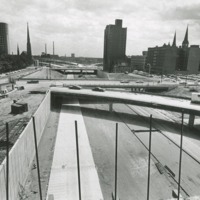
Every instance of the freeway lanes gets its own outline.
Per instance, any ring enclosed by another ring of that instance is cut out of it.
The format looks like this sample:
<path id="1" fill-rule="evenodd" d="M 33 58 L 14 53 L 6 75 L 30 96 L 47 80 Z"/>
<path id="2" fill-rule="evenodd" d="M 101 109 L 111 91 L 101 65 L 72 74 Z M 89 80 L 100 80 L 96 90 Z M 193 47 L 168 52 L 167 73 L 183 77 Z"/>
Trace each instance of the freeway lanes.
<path id="1" fill-rule="evenodd" d="M 178 181 L 179 154 L 179 148 L 172 142 L 159 132 L 164 132 L 167 136 L 170 134 L 172 135 L 170 137 L 179 145 L 180 137 L 180 126 L 174 125 L 161 120 L 154 120 L 153 126 L 154 128 L 160 130 L 152 133 L 152 152 L 155 156 L 163 165 L 167 165 L 175 174 L 175 180 Z M 183 151 L 182 175 L 181 184 L 185 191 L 191 196 L 200 195 L 199 189 L 200 185 L 200 164 L 198 163 L 187 154 Z M 123 105 L 119 106 L 114 106 L 115 111 L 120 112 L 124 112 L 132 114 L 136 114 L 143 123 L 145 127 L 148 127 L 149 120 L 148 118 L 150 114 L 156 115 L 157 110 L 152 109 L 148 108 L 133 106 L 128 107 Z M 188 136 L 189 134 L 184 133 L 185 136 L 183 140 L 183 149 L 192 153 L 196 151 L 197 155 L 200 156 L 200 145 L 195 144 Z M 144 132 L 135 133 L 147 147 L 148 147 L 148 132 Z M 133 130 L 143 129 L 143 127 L 139 127 L 133 122 L 132 124 L 126 123 L 129 128 Z M 160 119 L 162 118 L 162 114 L 160 114 Z"/>
<path id="2" fill-rule="evenodd" d="M 111 199 L 111 194 L 114 190 L 114 167 L 115 137 L 115 122 L 119 122 L 119 144 L 118 153 L 119 151 L 118 160 L 118 195 L 120 199 L 127 200 L 139 200 L 146 199 L 147 183 L 147 177 L 148 153 L 145 147 L 141 144 L 122 120 L 114 113 L 109 113 L 107 110 L 107 105 L 81 104 L 81 109 L 83 114 L 86 127 L 95 163 L 97 167 L 101 186 L 104 197 L 107 200 Z M 159 199 L 166 199 L 171 196 L 171 192 L 174 187 L 168 177 L 164 175 L 162 177 L 158 172 L 154 163 L 156 161 L 152 157 L 151 174 L 152 181 L 151 188 L 151 192 L 150 196 L 152 200 Z"/>
<path id="3" fill-rule="evenodd" d="M 114 180 L 113 177 L 114 173 L 113 169 L 114 155 L 114 132 L 115 122 L 120 122 L 120 128 L 119 132 L 120 138 L 119 156 L 121 160 L 119 163 L 119 197 L 124 199 L 131 200 L 131 196 L 135 199 L 145 199 L 145 191 L 147 176 L 145 164 L 147 164 L 148 133 L 148 118 L 142 118 L 137 114 L 142 115 L 149 112 L 143 108 L 139 109 L 143 111 L 139 111 L 137 106 L 127 107 L 126 105 L 118 104 L 114 106 L 114 113 L 107 112 L 108 105 L 88 105 L 84 104 L 82 107 L 82 111 L 86 125 L 87 130 L 92 148 L 95 161 L 98 167 L 98 171 L 100 179 L 102 190 L 104 194 L 109 195 L 113 187 Z M 152 150 L 154 156 L 153 158 L 151 181 L 151 199 L 165 199 L 169 198 L 171 194 L 171 190 L 177 188 L 178 173 L 179 149 L 174 143 L 169 140 L 158 131 L 153 133 Z M 183 153 L 183 163 L 181 184 L 184 190 L 180 192 L 184 196 L 191 195 L 189 196 L 200 195 L 199 189 L 200 185 L 200 165 L 187 154 Z M 167 166 L 176 174 L 174 179 L 159 174 L 154 165 L 158 162 Z M 161 121 L 158 121 L 156 125 L 160 123 L 166 128 L 161 130 L 169 131 L 175 135 L 179 134 L 179 129 Z M 131 130 L 140 130 L 140 132 L 133 134 Z M 165 187 L 165 192 L 161 189 Z M 143 195 L 135 191 L 140 191 Z M 158 129 L 157 125 L 153 127 Z M 195 150 L 199 151 L 199 147 Z M 137 183 L 133 182 L 137 179 Z M 154 112 L 152 108 L 152 113 Z"/>

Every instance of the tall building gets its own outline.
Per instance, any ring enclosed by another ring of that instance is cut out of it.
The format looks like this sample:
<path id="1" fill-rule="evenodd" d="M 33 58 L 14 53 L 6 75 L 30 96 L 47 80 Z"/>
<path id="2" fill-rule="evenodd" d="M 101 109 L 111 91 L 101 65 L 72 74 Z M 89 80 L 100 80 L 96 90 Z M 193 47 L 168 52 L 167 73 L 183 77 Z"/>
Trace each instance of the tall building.
<path id="1" fill-rule="evenodd" d="M 115 25 L 107 25 L 105 29 L 104 36 L 104 71 L 111 72 L 115 71 L 114 70 L 115 65 L 122 63 L 124 63 L 126 59 L 126 46 L 127 28 L 122 28 L 122 20 L 118 19 L 115 20 Z"/>
<path id="2" fill-rule="evenodd" d="M 30 38 L 29 31 L 29 27 L 27 23 L 27 55 L 30 60 L 32 59 L 32 54 L 31 47 Z"/>
<path id="3" fill-rule="evenodd" d="M 151 66 L 151 72 L 161 74 L 171 74 L 175 73 L 190 74 L 199 73 L 200 71 L 200 50 L 199 45 L 191 45 L 189 48 L 188 31 L 188 27 L 187 27 L 184 39 L 182 43 L 182 46 L 178 47 L 176 45 L 176 31 L 175 33 L 172 46 L 164 44 L 163 46 L 159 47 L 157 46 L 152 48 L 148 48 L 148 51 L 145 66 L 147 71 L 149 66 Z"/>
<path id="4" fill-rule="evenodd" d="M 5 55 L 9 54 L 9 44 L 8 29 L 8 24 L 0 22 L 0 55 Z"/>

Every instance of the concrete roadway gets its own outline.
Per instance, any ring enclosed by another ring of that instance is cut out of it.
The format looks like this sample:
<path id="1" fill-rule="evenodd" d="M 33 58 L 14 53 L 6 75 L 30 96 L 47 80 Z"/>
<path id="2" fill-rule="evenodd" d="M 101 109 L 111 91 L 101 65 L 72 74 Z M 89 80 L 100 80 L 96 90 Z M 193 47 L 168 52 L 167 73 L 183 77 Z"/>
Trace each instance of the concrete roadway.
<path id="1" fill-rule="evenodd" d="M 61 200 L 65 199 L 70 200 L 74 200 L 79 199 L 78 185 L 77 164 L 76 150 L 75 133 L 75 127 L 74 122 L 77 121 L 78 125 L 79 154 L 80 158 L 80 165 L 81 187 L 81 195 L 83 200 L 103 200 L 101 189 L 99 183 L 98 177 L 95 166 L 90 147 L 86 130 L 81 111 L 80 112 L 79 104 L 77 100 L 73 100 L 73 105 L 67 104 L 63 104 L 62 106 L 60 115 L 54 154 L 49 183 L 47 198 L 47 200 L 51 200 L 50 199 L 49 195 L 54 195 L 54 200 Z"/>
<path id="2" fill-rule="evenodd" d="M 177 146 L 158 131 L 153 133 L 152 140 L 152 152 L 155 156 L 163 165 L 167 165 L 175 174 L 176 182 L 178 180 L 179 156 L 180 152 Z M 182 170 L 182 177 L 181 184 L 182 186 L 190 196 L 200 195 L 199 189 L 200 187 L 200 164 L 193 159 L 187 154 L 183 151 Z M 154 120 L 154 128 L 162 131 L 166 136 L 170 135 L 170 137 L 176 144 L 180 145 L 180 126 L 175 125 L 172 123 L 167 123 L 164 121 L 162 121 L 162 114 L 160 114 L 159 120 Z M 143 121 L 143 125 L 148 129 L 149 124 L 149 120 L 148 118 L 150 113 L 156 116 L 156 111 L 152 109 L 142 107 L 134 106 L 127 107 L 127 106 L 121 107 L 123 106 L 115 106 L 115 110 L 119 112 L 124 112 L 137 115 L 144 116 L 144 117 L 138 119 Z M 200 146 L 196 144 L 190 140 L 190 134 L 187 129 L 183 132 L 185 136 L 183 140 L 183 148 L 188 152 L 196 157 L 199 162 L 200 160 L 199 158 L 200 154 Z M 142 140 L 144 144 L 148 147 L 148 132 L 140 132 L 135 134 Z M 126 123 L 131 130 L 140 130 L 145 128 L 138 126 L 133 122 L 133 124 Z M 200 139 L 200 134 L 197 138 Z M 144 115 L 145 111 L 147 113 Z"/>
<path id="3" fill-rule="evenodd" d="M 148 132 L 143 131 L 149 129 L 148 118 L 142 118 L 137 115 L 149 115 L 150 113 L 148 109 L 135 106 L 129 107 L 119 104 L 114 106 L 114 110 L 122 114 L 112 113 L 107 113 L 108 105 L 86 105 L 82 105 L 82 111 L 93 153 L 96 164 L 98 168 L 98 172 L 102 189 L 104 195 L 104 199 L 109 199 L 110 195 L 114 188 L 114 150 L 115 128 L 115 122 L 119 122 L 119 139 L 119 180 L 118 185 L 119 191 L 118 196 L 122 199 L 128 200 L 137 199 L 146 199 L 147 168 L 147 150 L 144 146 L 148 147 Z M 150 195 L 152 200 L 159 199 L 166 199 L 171 197 L 172 189 L 176 189 L 177 185 L 173 179 L 159 173 L 155 165 L 158 161 L 164 165 L 167 165 L 175 174 L 175 181 L 178 177 L 179 149 L 174 143 L 169 140 L 159 132 L 153 132 L 152 151 L 156 159 L 152 157 L 153 161 L 151 168 L 151 183 Z M 181 184 L 186 193 L 181 191 L 182 196 L 187 196 L 187 194 L 191 196 L 200 195 L 199 189 L 200 187 L 200 165 L 185 153 L 183 153 L 183 163 Z M 174 140 L 177 140 L 177 134 L 179 134 L 179 130 L 168 123 L 162 123 L 162 127 L 161 131 L 169 132 L 175 135 Z M 156 116 L 158 116 L 158 110 L 152 109 L 151 113 Z M 131 130 L 144 130 L 138 133 L 134 135 Z M 160 128 L 161 121 L 157 121 L 155 128 Z M 199 146 L 196 145 L 196 151 L 199 151 Z M 141 142 L 136 138 L 138 137 L 141 141 Z M 187 141 L 186 137 L 183 139 Z"/>

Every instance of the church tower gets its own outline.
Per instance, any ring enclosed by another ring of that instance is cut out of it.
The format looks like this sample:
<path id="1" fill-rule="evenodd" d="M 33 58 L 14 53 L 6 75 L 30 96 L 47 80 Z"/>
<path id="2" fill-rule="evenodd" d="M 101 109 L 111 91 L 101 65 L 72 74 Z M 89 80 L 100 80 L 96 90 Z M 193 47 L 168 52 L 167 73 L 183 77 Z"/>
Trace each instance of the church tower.
<path id="1" fill-rule="evenodd" d="M 30 40 L 29 29 L 28 22 L 27 25 L 27 55 L 30 60 L 32 59 L 32 55 L 31 46 Z"/>
<path id="2" fill-rule="evenodd" d="M 176 33 L 175 31 L 173 42 L 172 46 L 175 47 L 176 47 Z"/>
<path id="3" fill-rule="evenodd" d="M 188 48 L 189 47 L 188 34 L 188 27 L 187 25 L 186 34 L 185 32 L 185 37 L 182 43 L 182 48 Z"/>

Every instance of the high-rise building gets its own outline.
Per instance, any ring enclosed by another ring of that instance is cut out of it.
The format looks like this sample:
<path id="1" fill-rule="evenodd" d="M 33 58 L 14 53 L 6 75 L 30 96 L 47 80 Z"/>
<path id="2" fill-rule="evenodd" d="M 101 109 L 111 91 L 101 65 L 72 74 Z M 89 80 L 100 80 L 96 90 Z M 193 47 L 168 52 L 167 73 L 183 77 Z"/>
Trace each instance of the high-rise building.
<path id="1" fill-rule="evenodd" d="M 9 46 L 8 31 L 8 24 L 0 22 L 0 55 L 5 55 L 9 54 Z"/>
<path id="2" fill-rule="evenodd" d="M 118 19 L 115 20 L 115 25 L 107 25 L 105 29 L 104 36 L 104 71 L 111 72 L 115 71 L 114 70 L 114 66 L 119 64 L 125 62 L 126 58 L 126 44 L 127 28 L 123 28 L 122 25 L 122 20 Z"/>
<path id="3" fill-rule="evenodd" d="M 30 40 L 29 29 L 28 23 L 27 25 L 27 55 L 30 60 L 32 60 L 32 53 Z"/>
<path id="4" fill-rule="evenodd" d="M 188 27 L 187 27 L 184 39 L 182 43 L 182 46 L 178 47 L 176 45 L 176 31 L 175 33 L 173 42 L 172 46 L 164 44 L 163 46 L 159 47 L 157 46 L 152 48 L 148 48 L 148 51 L 145 65 L 147 70 L 148 67 L 151 66 L 151 72 L 155 73 L 164 74 L 180 73 L 185 74 L 190 74 L 199 73 L 200 71 L 200 50 L 199 45 L 191 45 L 189 48 L 188 31 Z"/>

